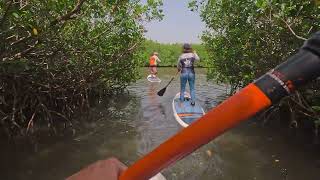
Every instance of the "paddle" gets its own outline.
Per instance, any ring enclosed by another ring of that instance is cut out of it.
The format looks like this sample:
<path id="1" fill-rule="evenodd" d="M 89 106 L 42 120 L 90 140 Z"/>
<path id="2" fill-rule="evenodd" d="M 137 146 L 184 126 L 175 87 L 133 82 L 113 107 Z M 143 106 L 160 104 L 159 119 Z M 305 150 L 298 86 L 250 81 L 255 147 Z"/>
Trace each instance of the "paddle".
<path id="1" fill-rule="evenodd" d="M 174 75 L 166 86 L 157 93 L 159 96 L 163 96 L 166 90 L 166 89 L 170 84 L 176 76 L 180 71 L 181 70 L 178 70 L 175 75 Z"/>

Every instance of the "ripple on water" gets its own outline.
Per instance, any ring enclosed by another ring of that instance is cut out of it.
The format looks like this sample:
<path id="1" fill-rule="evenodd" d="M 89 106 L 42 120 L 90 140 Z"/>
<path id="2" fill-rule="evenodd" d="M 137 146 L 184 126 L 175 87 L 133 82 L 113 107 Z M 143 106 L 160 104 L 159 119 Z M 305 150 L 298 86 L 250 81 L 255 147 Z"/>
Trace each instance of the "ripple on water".
<path id="1" fill-rule="evenodd" d="M 129 95 L 121 95 L 101 102 L 92 112 L 96 115 L 89 118 L 100 120 L 88 126 L 88 131 L 83 131 L 71 139 L 67 139 L 45 146 L 39 153 L 7 152 L 2 152 L 2 156 L 18 157 L 13 160 L 8 161 L 0 170 L 3 179 L 31 180 L 44 179 L 51 180 L 62 179 L 94 161 L 112 156 L 117 157 L 128 165 L 155 148 L 167 139 L 183 129 L 174 119 L 171 105 L 172 99 L 179 90 L 179 81 L 178 76 L 167 89 L 163 97 L 159 97 L 156 93 L 166 85 L 175 72 L 175 68 L 159 68 L 159 77 L 163 79 L 161 83 L 150 83 L 144 78 L 128 87 Z M 227 132 L 180 161 L 163 171 L 168 180 L 259 180 L 283 179 L 290 176 L 290 180 L 311 179 L 317 179 L 319 167 L 313 167 L 307 163 L 307 154 L 284 159 L 285 154 L 294 154 L 295 148 L 288 148 L 287 144 L 273 141 L 266 141 L 264 136 L 257 127 L 245 125 Z M 196 82 L 196 91 L 197 101 L 208 111 L 216 106 L 227 97 L 226 87 L 206 81 L 205 71 L 197 69 Z M 283 154 L 273 157 L 282 148 Z M 145 78 L 148 72 L 143 71 Z M 275 158 L 281 160 L 275 163 Z"/>

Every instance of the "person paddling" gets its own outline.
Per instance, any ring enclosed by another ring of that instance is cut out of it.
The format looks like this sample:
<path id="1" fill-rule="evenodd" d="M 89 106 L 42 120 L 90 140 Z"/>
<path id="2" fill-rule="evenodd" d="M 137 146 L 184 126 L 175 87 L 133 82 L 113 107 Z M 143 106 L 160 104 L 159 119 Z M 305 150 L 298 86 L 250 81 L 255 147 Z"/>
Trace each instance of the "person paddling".
<path id="1" fill-rule="evenodd" d="M 158 58 L 158 52 L 153 52 L 150 58 L 149 59 L 149 66 L 150 72 L 152 77 L 155 78 L 157 74 L 157 63 L 162 61 Z"/>
<path id="2" fill-rule="evenodd" d="M 189 81 L 189 85 L 191 97 L 191 105 L 195 105 L 195 76 L 194 65 L 195 61 L 196 61 L 200 60 L 199 56 L 196 53 L 192 48 L 190 44 L 186 43 L 183 46 L 183 52 L 180 56 L 178 60 L 178 64 L 177 65 L 178 71 L 181 71 L 180 80 L 180 101 L 184 101 L 184 95 L 187 81 L 188 83 Z"/>

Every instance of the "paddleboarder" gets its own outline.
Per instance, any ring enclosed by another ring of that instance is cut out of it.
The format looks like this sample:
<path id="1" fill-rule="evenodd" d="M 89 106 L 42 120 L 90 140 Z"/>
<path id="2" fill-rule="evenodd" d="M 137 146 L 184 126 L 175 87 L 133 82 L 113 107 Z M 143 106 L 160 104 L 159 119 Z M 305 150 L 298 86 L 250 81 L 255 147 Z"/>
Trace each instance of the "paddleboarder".
<path id="1" fill-rule="evenodd" d="M 179 58 L 178 61 L 177 65 L 178 71 L 181 71 L 180 80 L 180 101 L 183 102 L 185 98 L 184 99 L 184 94 L 186 87 L 187 82 L 189 82 L 189 85 L 191 97 L 191 105 L 195 105 L 195 79 L 194 62 L 200 60 L 200 59 L 196 52 L 194 51 L 189 43 L 184 43 L 182 49 L 183 47 L 182 53 Z"/>
<path id="2" fill-rule="evenodd" d="M 157 63 L 160 62 L 161 62 L 161 61 L 158 56 L 158 52 L 153 52 L 150 58 L 149 59 L 149 67 L 151 75 L 152 78 L 156 78 L 157 72 Z"/>

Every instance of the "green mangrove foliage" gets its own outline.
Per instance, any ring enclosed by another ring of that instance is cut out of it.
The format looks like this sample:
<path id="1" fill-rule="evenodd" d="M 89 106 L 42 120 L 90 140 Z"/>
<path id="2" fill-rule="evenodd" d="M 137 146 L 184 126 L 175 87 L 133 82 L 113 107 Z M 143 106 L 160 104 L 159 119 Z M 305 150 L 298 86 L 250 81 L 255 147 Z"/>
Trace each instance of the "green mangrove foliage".
<path id="1" fill-rule="evenodd" d="M 207 27 L 207 31 L 203 34 L 202 39 L 208 51 L 211 61 L 209 61 L 212 67 L 209 72 L 209 77 L 217 79 L 219 81 L 229 83 L 232 87 L 233 91 L 244 86 L 277 65 L 282 62 L 296 51 L 311 34 L 320 29 L 320 10 L 318 1 L 308 0 L 244 0 L 240 1 L 226 0 L 202 0 L 198 1 L 193 1 L 189 4 L 191 9 L 200 11 L 202 20 L 204 21 Z M 304 101 L 299 93 L 281 103 L 289 104 L 291 112 L 300 112 L 315 119 L 319 119 L 319 112 L 310 106 L 315 106 L 319 107 L 320 101 Z M 308 99 L 312 99 L 319 94 L 319 90 L 313 89 L 308 95 Z M 295 118 L 291 118 L 293 124 L 297 124 Z M 302 95 L 306 95 L 306 91 L 302 91 Z M 318 86 L 316 81 L 314 86 Z"/>
<path id="2" fill-rule="evenodd" d="M 211 58 L 212 67 L 210 75 L 220 81 L 228 82 L 234 86 L 234 89 L 241 87 L 267 71 L 281 62 L 293 53 L 302 45 L 304 38 L 316 31 L 319 26 L 319 9 L 313 2 L 293 0 L 288 1 L 268 0 L 252 0 L 236 1 L 226 0 L 222 1 L 218 0 L 209 0 L 191 4 L 193 8 L 200 7 L 202 20 L 206 23 L 207 30 L 202 37 Z"/>
<path id="3" fill-rule="evenodd" d="M 177 61 L 182 52 L 182 44 L 177 43 L 169 44 L 161 43 L 150 40 L 147 40 L 144 44 L 144 51 L 141 56 L 143 60 L 144 64 L 142 65 L 147 66 L 149 66 L 149 58 L 151 54 L 155 51 L 159 53 L 159 57 L 161 61 L 161 63 L 159 63 L 159 66 L 169 66 L 173 67 L 177 65 Z M 208 63 L 209 59 L 208 55 L 204 46 L 200 44 L 192 44 L 192 48 L 196 51 L 200 58 L 200 62 L 195 63 L 199 67 L 208 67 Z"/>
<path id="4" fill-rule="evenodd" d="M 160 8 L 163 3 L 159 0 L 148 0 L 145 4 L 137 0 L 104 0 L 78 0 L 74 1 L 66 0 L 1 0 L 0 5 L 0 129 L 11 137 L 35 133 L 41 127 L 45 127 L 49 130 L 55 132 L 60 128 L 72 127 L 73 118 L 76 112 L 87 109 L 90 105 L 90 100 L 99 95 L 105 95 L 119 91 L 138 78 L 138 67 L 141 62 L 139 52 L 141 45 L 144 40 L 143 35 L 144 31 L 143 22 L 162 18 L 162 12 Z"/>

